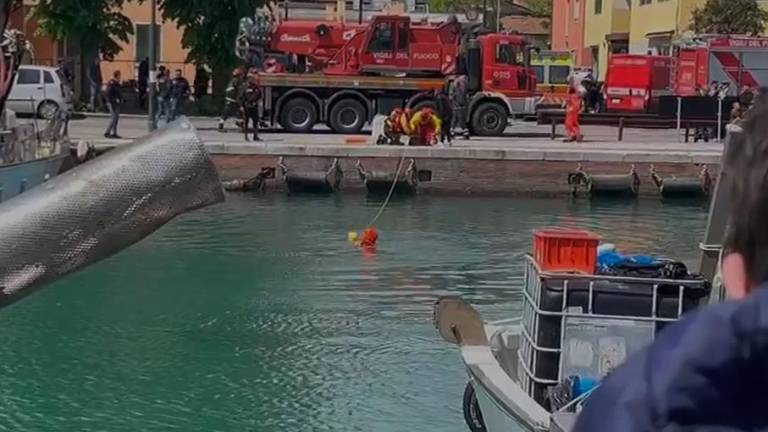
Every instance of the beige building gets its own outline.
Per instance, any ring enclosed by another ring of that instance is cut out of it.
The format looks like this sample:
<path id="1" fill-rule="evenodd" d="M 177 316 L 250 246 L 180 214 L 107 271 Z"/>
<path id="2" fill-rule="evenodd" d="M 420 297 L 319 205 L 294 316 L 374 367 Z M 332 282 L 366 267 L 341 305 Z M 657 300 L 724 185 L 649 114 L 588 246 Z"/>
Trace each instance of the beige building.
<path id="1" fill-rule="evenodd" d="M 604 79 L 609 55 L 613 53 L 627 52 L 628 48 L 631 8 L 631 2 L 636 0 L 586 0 L 584 43 L 591 53 L 593 67 L 599 79 Z"/>
<path id="2" fill-rule="evenodd" d="M 134 0 L 125 4 L 122 12 L 133 22 L 134 32 L 127 43 L 121 44 L 122 50 L 118 56 L 111 62 L 103 62 L 102 71 L 106 80 L 115 70 L 120 70 L 124 80 L 135 79 L 137 75 L 139 62 L 143 59 L 148 58 L 150 49 L 149 36 L 151 17 L 151 7 L 148 1 L 141 4 Z M 156 44 L 158 64 L 163 65 L 172 70 L 181 69 L 184 75 L 191 80 L 194 76 L 195 66 L 185 63 L 188 51 L 182 48 L 181 42 L 184 31 L 178 27 L 176 23 L 162 20 L 161 12 L 157 10 L 157 36 Z"/>

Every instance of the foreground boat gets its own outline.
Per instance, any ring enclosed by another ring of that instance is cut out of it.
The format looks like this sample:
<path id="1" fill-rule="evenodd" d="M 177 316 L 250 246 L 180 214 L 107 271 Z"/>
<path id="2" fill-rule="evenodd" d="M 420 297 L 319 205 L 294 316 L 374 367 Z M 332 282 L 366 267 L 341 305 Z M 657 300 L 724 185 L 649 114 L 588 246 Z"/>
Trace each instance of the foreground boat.
<path id="1" fill-rule="evenodd" d="M 58 175 L 65 160 L 68 156 L 66 140 L 66 136 L 60 132 L 52 133 L 57 122 L 66 120 L 54 120 L 49 133 L 36 133 L 33 125 L 16 125 L 0 130 L 0 137 L 4 138 L 0 142 L 0 202 L 10 199 Z M 11 112 L 6 111 L 6 118 L 14 116 Z"/>
<path id="2" fill-rule="evenodd" d="M 5 109 L 6 101 L 10 93 L 20 65 L 25 55 L 33 48 L 22 32 L 6 29 L 14 2 L 7 0 L 0 0 L 0 202 L 10 199 L 58 175 L 64 161 L 68 156 L 69 145 L 66 132 L 68 119 L 68 114 L 60 110 L 53 115 L 43 129 L 38 129 L 38 122 L 27 124 L 19 124 L 13 111 Z"/>
<path id="3" fill-rule="evenodd" d="M 444 338 L 459 345 L 471 388 L 465 391 L 464 406 L 465 418 L 471 431 L 567 431 L 574 421 L 579 404 L 592 388 L 576 389 L 588 382 L 596 382 L 625 360 L 627 356 L 651 342 L 656 331 L 702 303 L 709 296 L 709 284 L 702 279 L 674 279 L 592 275 L 543 271 L 532 256 L 526 256 L 523 316 L 521 320 L 484 323 L 477 312 L 459 298 L 449 297 L 441 299 L 436 306 L 436 323 Z"/>

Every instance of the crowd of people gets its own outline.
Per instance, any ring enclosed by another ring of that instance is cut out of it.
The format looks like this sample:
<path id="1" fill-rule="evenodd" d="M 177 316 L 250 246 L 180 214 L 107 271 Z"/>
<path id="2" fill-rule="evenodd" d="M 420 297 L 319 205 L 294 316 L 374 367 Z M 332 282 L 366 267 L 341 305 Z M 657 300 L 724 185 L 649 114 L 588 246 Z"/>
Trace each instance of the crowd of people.
<path id="1" fill-rule="evenodd" d="M 149 103 L 153 103 L 154 111 L 153 123 L 156 127 L 159 122 L 171 122 L 184 114 L 187 102 L 193 97 L 198 100 L 202 99 L 207 93 L 210 76 L 204 67 L 197 67 L 193 90 L 188 80 L 184 77 L 181 68 L 172 71 L 162 65 L 158 67 L 153 80 L 149 79 L 151 73 L 148 59 L 144 59 L 139 63 L 136 83 L 137 104 L 140 109 L 146 109 Z M 103 80 L 100 58 L 96 58 L 89 66 L 86 74 L 90 90 L 89 109 L 93 111 L 106 111 L 110 113 L 110 121 L 104 135 L 107 138 L 121 138 L 118 134 L 118 127 L 121 110 L 125 104 L 124 89 L 121 72 L 118 70 L 114 72 L 110 80 L 105 84 Z M 150 86 L 154 87 L 154 100 L 150 101 L 148 97 Z"/>

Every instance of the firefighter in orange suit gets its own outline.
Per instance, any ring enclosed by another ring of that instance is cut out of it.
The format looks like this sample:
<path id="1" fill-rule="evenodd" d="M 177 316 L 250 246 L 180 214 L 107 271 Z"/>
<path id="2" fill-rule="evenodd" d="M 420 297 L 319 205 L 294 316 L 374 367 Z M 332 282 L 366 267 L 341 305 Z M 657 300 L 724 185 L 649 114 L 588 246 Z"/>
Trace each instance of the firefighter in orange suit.
<path id="1" fill-rule="evenodd" d="M 583 106 L 582 97 L 573 84 L 568 87 L 568 92 L 566 100 L 565 131 L 566 129 L 567 138 L 563 141 L 568 142 L 581 142 L 583 139 L 580 128 L 579 116 L 582 111 Z"/>
<path id="2" fill-rule="evenodd" d="M 400 145 L 400 137 L 404 135 L 409 135 L 409 127 L 408 123 L 410 119 L 409 110 L 404 111 L 399 108 L 394 108 L 387 118 L 384 129 L 384 134 L 387 140 L 387 144 L 392 145 Z"/>
<path id="3" fill-rule="evenodd" d="M 409 125 L 413 145 L 429 146 L 437 143 L 441 129 L 441 121 L 431 108 L 425 107 L 412 116 Z"/>

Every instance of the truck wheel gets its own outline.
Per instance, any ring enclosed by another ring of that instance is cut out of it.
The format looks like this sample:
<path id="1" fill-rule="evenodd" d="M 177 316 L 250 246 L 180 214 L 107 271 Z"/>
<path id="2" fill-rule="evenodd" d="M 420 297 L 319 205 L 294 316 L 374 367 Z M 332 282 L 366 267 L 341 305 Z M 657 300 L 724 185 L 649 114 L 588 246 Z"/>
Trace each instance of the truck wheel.
<path id="1" fill-rule="evenodd" d="M 465 421 L 471 432 L 487 432 L 487 430 L 479 405 L 476 394 L 471 382 L 468 382 L 465 388 L 463 399 L 463 412 Z"/>
<path id="2" fill-rule="evenodd" d="M 345 99 L 335 103 L 330 112 L 329 121 L 331 127 L 336 133 L 354 134 L 359 133 L 366 122 L 366 110 L 362 103 L 354 99 Z"/>
<path id="3" fill-rule="evenodd" d="M 317 121 L 318 116 L 316 106 L 308 99 L 300 97 L 289 100 L 281 109 L 280 118 L 280 124 L 286 131 L 296 133 L 305 133 L 311 131 Z"/>
<path id="4" fill-rule="evenodd" d="M 508 115 L 504 107 L 495 102 L 486 102 L 479 105 L 472 114 L 471 119 L 471 126 L 474 134 L 480 136 L 501 136 L 507 127 L 507 121 Z"/>

